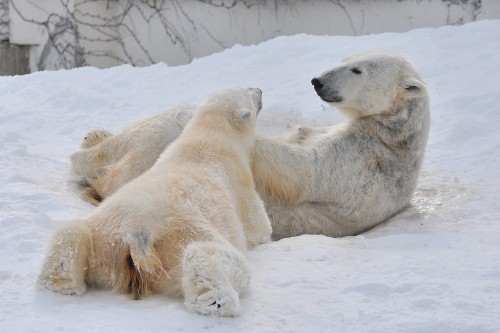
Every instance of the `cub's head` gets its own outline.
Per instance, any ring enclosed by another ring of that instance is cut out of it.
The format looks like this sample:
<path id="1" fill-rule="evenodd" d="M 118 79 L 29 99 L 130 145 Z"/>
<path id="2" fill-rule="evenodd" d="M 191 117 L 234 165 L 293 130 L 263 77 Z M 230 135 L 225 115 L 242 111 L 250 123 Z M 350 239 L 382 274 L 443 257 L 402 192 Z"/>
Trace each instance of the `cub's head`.
<path id="1" fill-rule="evenodd" d="M 257 88 L 248 88 L 240 90 L 230 90 L 222 91 L 213 95 L 203 102 L 200 107 L 200 123 L 204 123 L 204 127 L 215 127 L 228 130 L 237 135 L 243 137 L 247 137 L 252 141 L 255 134 L 255 128 L 256 118 L 262 107 L 262 91 Z"/>
<path id="2" fill-rule="evenodd" d="M 416 70 L 406 58 L 398 54 L 386 52 L 373 52 L 351 56 L 343 60 L 340 65 L 312 79 L 311 83 L 321 99 L 342 111 L 352 118 L 359 118 L 382 113 L 391 109 L 395 103 L 400 103 L 407 99 L 414 98 L 428 98 L 426 88 Z"/>

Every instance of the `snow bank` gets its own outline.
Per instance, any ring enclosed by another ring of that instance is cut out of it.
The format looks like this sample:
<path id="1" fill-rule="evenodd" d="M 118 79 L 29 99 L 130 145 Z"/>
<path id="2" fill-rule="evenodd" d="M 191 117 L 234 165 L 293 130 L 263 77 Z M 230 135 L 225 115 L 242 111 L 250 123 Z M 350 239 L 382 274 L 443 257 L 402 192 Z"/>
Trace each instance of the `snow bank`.
<path id="1" fill-rule="evenodd" d="M 196 60 L 190 65 L 171 67 L 161 64 L 143 68 L 123 66 L 102 70 L 87 68 L 0 78 L 0 273 L 0 285 L 3 301 L 0 305 L 0 321 L 4 332 L 172 332 L 332 332 L 496 332 L 500 326 L 500 212 L 499 205 L 500 133 L 497 129 L 500 122 L 500 21 L 482 21 L 461 26 L 414 30 L 408 33 L 347 37 L 297 35 L 279 38 L 251 47 L 236 46 L 218 54 Z M 243 315 L 238 318 L 209 318 L 188 313 L 181 301 L 155 296 L 136 302 L 108 291 L 92 290 L 81 297 L 65 296 L 35 289 L 34 284 L 52 233 L 57 226 L 68 220 L 83 216 L 94 208 L 79 198 L 79 189 L 70 173 L 68 156 L 77 148 L 86 132 L 97 127 L 116 131 L 130 123 L 180 103 L 196 103 L 220 89 L 256 86 L 263 90 L 264 108 L 260 115 L 258 132 L 272 135 L 282 133 L 295 124 L 315 126 L 333 124 L 343 120 L 341 115 L 321 102 L 310 85 L 310 79 L 352 53 L 375 49 L 389 49 L 406 54 L 415 64 L 428 84 L 431 101 L 432 125 L 423 173 L 412 206 L 382 225 L 360 236 L 337 239 L 307 235 L 260 246 L 249 253 L 254 275 L 252 291 L 243 301 Z"/>

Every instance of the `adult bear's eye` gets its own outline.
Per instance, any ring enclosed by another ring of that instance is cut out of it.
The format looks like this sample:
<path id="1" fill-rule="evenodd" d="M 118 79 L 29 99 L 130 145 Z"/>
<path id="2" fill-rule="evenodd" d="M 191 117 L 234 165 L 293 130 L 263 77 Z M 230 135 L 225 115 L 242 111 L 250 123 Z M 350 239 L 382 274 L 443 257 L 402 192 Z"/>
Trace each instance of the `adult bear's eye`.
<path id="1" fill-rule="evenodd" d="M 351 71 L 356 74 L 360 74 L 363 72 L 358 68 L 352 68 Z"/>

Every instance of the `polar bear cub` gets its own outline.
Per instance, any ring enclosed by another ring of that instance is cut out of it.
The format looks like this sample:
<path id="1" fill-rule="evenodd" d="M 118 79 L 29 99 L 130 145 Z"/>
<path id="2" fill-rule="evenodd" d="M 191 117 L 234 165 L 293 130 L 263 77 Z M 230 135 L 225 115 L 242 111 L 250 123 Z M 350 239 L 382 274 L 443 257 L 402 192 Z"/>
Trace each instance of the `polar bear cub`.
<path id="1" fill-rule="evenodd" d="M 255 120 L 261 106 L 261 90 L 254 88 L 244 90 L 226 91 L 216 94 L 202 103 L 178 139 L 163 152 L 157 162 L 147 171 L 122 187 L 86 218 L 64 225 L 55 233 L 38 282 L 48 289 L 65 294 L 82 294 L 88 286 L 109 287 L 137 298 L 152 293 L 184 296 L 186 306 L 196 313 L 223 316 L 239 315 L 240 309 L 239 296 L 245 293 L 249 286 L 250 278 L 249 264 L 243 254 L 246 249 L 270 240 L 271 227 L 262 202 L 255 189 L 251 172 L 249 158 L 255 138 Z"/>

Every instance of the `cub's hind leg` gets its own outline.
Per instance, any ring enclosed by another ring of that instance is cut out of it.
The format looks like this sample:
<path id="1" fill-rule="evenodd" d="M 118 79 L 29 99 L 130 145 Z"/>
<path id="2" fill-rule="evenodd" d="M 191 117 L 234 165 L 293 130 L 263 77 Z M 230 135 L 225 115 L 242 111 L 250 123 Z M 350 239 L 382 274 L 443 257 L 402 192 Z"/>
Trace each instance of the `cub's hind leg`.
<path id="1" fill-rule="evenodd" d="M 85 279 L 87 274 L 89 259 L 92 249 L 92 239 L 91 232 L 81 220 L 64 225 L 55 232 L 52 239 L 47 257 L 45 259 L 38 280 L 39 285 L 53 291 L 65 294 L 83 294 L 86 288 Z"/>
<path id="2" fill-rule="evenodd" d="M 228 243 L 208 241 L 191 243 L 185 250 L 183 261 L 183 276 L 182 285 L 186 305 L 190 310 L 204 315 L 225 316 L 238 316 L 241 310 L 239 296 L 243 294 L 248 290 L 251 276 L 248 262 L 241 252 Z"/>

